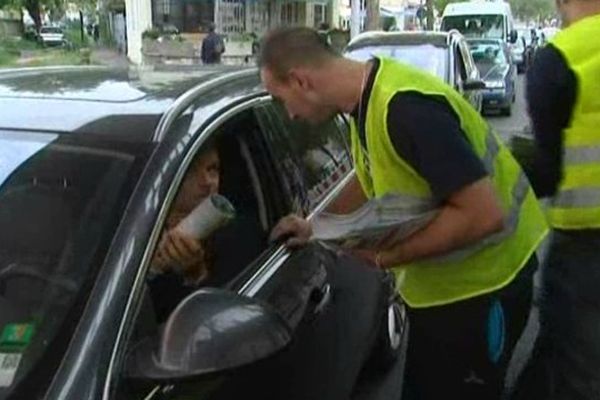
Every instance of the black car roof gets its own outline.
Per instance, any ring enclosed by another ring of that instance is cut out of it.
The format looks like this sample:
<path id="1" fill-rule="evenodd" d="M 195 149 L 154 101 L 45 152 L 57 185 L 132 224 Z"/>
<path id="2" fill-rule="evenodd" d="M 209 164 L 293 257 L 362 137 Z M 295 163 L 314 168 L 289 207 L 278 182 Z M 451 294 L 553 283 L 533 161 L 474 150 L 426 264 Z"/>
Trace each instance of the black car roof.
<path id="1" fill-rule="evenodd" d="M 455 33 L 449 32 L 433 32 L 429 31 L 427 32 L 371 32 L 363 34 L 354 39 L 348 46 L 347 50 L 358 48 L 371 45 L 399 45 L 403 46 L 429 44 L 439 47 L 448 47 L 449 37 Z"/>
<path id="2" fill-rule="evenodd" d="M 114 69 L 103 67 L 62 67 L 19 69 L 0 71 L 0 129 L 69 133 L 74 132 L 108 134 L 121 137 L 126 140 L 143 141 L 150 140 L 161 117 L 177 99 L 192 88 L 208 83 L 240 69 L 228 67 L 177 67 Z M 223 97 L 258 85 L 258 74 L 256 76 L 226 87 L 222 93 Z"/>

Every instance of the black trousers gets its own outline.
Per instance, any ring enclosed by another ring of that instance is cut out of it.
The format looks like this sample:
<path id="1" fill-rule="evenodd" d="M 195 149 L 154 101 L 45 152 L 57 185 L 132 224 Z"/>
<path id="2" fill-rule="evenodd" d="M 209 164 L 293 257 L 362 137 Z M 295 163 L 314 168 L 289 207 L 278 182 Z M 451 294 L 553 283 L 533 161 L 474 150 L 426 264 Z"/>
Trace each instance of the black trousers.
<path id="1" fill-rule="evenodd" d="M 600 230 L 561 231 L 556 229 L 553 233 L 545 263 L 542 269 L 542 280 L 541 295 L 539 299 L 540 321 L 540 329 L 532 356 L 520 377 L 512 396 L 512 400 L 600 400 L 600 251 Z"/>
<path id="2" fill-rule="evenodd" d="M 524 329 L 530 312 L 533 292 L 533 275 L 537 267 L 537 259 L 533 256 L 512 282 L 498 291 L 448 305 L 428 308 L 414 309 L 408 311 L 410 326 L 404 400 L 472 399 L 483 400 L 501 399 L 503 391 L 505 374 L 514 348 Z"/>

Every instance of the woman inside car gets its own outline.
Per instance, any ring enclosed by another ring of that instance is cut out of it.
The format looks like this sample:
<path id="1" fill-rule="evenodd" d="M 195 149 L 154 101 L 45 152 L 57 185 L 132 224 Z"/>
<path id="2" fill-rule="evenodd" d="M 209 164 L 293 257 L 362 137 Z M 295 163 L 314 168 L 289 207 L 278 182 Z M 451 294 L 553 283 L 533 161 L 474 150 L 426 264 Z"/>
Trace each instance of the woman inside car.
<path id="1" fill-rule="evenodd" d="M 163 232 L 151 266 L 150 280 L 149 284 L 157 315 L 159 321 L 165 320 L 168 315 L 182 299 L 207 280 L 212 274 L 214 262 L 213 239 L 202 240 L 184 235 L 175 228 L 196 206 L 209 196 L 219 192 L 220 182 L 220 159 L 216 145 L 210 144 L 197 155 L 186 174 L 167 218 Z"/>

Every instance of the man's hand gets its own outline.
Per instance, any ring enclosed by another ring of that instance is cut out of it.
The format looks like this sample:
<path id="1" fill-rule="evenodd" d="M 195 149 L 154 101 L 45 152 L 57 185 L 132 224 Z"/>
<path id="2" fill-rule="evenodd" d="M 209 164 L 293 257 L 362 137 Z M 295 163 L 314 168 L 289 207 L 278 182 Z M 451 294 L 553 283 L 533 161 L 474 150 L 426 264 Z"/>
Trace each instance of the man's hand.
<path id="1" fill-rule="evenodd" d="M 294 214 L 291 214 L 281 219 L 273 229 L 270 235 L 270 240 L 273 241 L 280 240 L 284 242 L 287 247 L 294 248 L 301 247 L 307 244 L 312 235 L 312 227 L 308 221 Z"/>
<path id="2" fill-rule="evenodd" d="M 205 253 L 202 245 L 199 240 L 183 235 L 175 229 L 166 232 L 162 239 L 157 252 L 157 265 L 162 266 L 164 271 L 165 267 L 176 266 L 182 269 L 178 272 L 181 272 L 186 276 L 194 280 L 198 280 L 207 275 L 208 271 L 205 261 Z"/>

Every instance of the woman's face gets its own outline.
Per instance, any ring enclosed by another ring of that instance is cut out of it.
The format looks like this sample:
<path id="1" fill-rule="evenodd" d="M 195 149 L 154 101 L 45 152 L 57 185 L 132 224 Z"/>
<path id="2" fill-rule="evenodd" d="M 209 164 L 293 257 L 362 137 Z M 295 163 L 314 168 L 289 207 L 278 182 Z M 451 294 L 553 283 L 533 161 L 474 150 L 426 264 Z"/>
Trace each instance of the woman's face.
<path id="1" fill-rule="evenodd" d="M 220 180 L 220 159 L 216 149 L 212 149 L 197 156 L 185 177 L 175 202 L 175 207 L 179 212 L 188 213 L 203 200 L 210 195 L 218 193 Z"/>

